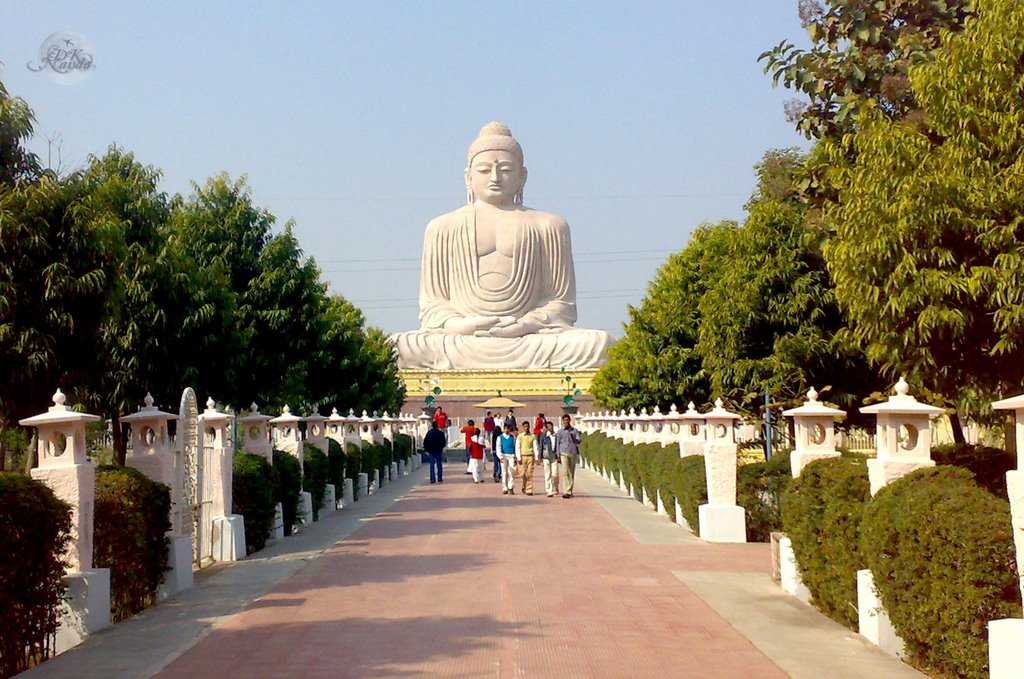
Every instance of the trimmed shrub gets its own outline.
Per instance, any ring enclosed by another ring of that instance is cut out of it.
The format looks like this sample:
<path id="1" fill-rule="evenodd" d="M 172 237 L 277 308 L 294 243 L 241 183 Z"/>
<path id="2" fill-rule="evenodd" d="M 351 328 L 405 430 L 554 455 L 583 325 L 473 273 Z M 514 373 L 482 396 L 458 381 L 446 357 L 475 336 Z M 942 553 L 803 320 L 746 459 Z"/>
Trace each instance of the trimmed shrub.
<path id="1" fill-rule="evenodd" d="M 860 528 L 864 507 L 871 495 L 864 456 L 851 455 L 838 458 L 815 461 L 804 467 L 800 476 L 789 483 L 781 502 L 782 528 L 791 541 L 803 582 L 811 593 L 813 603 L 827 616 L 855 631 L 858 627 L 857 590 L 856 572 L 865 567 L 859 551 Z"/>
<path id="2" fill-rule="evenodd" d="M 684 517 L 693 531 L 699 535 L 699 506 L 707 503 L 707 488 L 705 464 L 703 456 L 689 456 L 684 458 L 680 458 L 671 470 L 668 481 L 674 497 L 678 500 Z"/>
<path id="3" fill-rule="evenodd" d="M 322 505 L 330 472 L 328 458 L 319 448 L 308 443 L 303 443 L 304 452 L 302 489 L 311 494 L 313 520 L 319 520 L 319 512 Z"/>
<path id="4" fill-rule="evenodd" d="M 656 468 L 659 479 L 659 485 L 658 492 L 668 515 L 672 521 L 676 522 L 676 514 L 675 510 L 676 496 L 671 481 L 673 474 L 681 461 L 678 446 L 674 445 L 660 448 L 656 453 Z"/>
<path id="5" fill-rule="evenodd" d="M 790 451 L 777 451 L 769 461 L 748 464 L 739 467 L 737 473 L 737 504 L 746 509 L 746 532 L 748 542 L 768 542 L 771 532 L 782 530 L 781 505 L 781 498 L 792 479 L 790 460 Z"/>
<path id="6" fill-rule="evenodd" d="M 235 454 L 233 464 L 232 489 L 232 512 L 243 516 L 247 555 L 263 549 L 272 530 L 275 516 L 274 472 L 270 463 L 262 456 L 250 454 L 240 451 Z"/>
<path id="7" fill-rule="evenodd" d="M 337 500 L 341 498 L 343 491 L 346 466 L 348 461 L 340 443 L 333 439 L 328 439 L 328 482 L 334 485 Z"/>
<path id="8" fill-rule="evenodd" d="M 873 574 L 876 588 L 898 634 L 905 642 L 909 659 L 929 673 L 978 678 L 987 676 L 987 623 L 991 620 L 1021 616 L 1019 585 L 1008 503 L 979 487 L 967 470 L 942 466 L 917 470 L 881 489 L 866 507 L 861 528 L 860 550 Z"/>
<path id="9" fill-rule="evenodd" d="M 300 494 L 302 487 L 302 473 L 297 459 L 290 454 L 277 450 L 273 450 L 273 463 L 274 495 L 275 503 L 280 503 L 282 507 L 283 528 L 286 536 L 291 535 L 293 526 L 300 520 L 299 511 Z"/>
<path id="10" fill-rule="evenodd" d="M 48 640 L 57 630 L 59 605 L 65 590 L 62 580 L 67 564 L 64 554 L 70 540 L 71 521 L 69 505 L 57 498 L 47 486 L 22 474 L 0 472 L 0 677 L 9 677 L 45 660 L 49 652 Z"/>
<path id="11" fill-rule="evenodd" d="M 413 454 L 413 441 L 412 437 L 406 434 L 397 434 L 395 437 L 395 451 L 396 459 L 402 459 L 408 464 Z"/>
<path id="12" fill-rule="evenodd" d="M 358 475 L 362 470 L 363 461 L 362 460 L 362 451 L 360 447 L 349 442 L 346 446 L 345 476 L 349 478 L 353 479 L 353 496 L 354 500 L 359 500 Z"/>
<path id="13" fill-rule="evenodd" d="M 375 444 L 370 444 L 364 443 L 362 450 L 362 465 L 361 472 L 369 474 L 371 484 L 373 480 L 375 471 L 379 470 L 381 466 L 382 453 L 379 446 Z"/>
<path id="14" fill-rule="evenodd" d="M 114 623 L 131 616 L 155 602 L 157 590 L 167 569 L 169 541 L 166 534 L 170 529 L 170 490 L 166 485 L 155 482 L 136 469 L 125 467 L 104 465 L 97 468 L 94 525 L 94 563 L 96 568 L 109 568 L 111 580 L 111 616 Z"/>
<path id="15" fill-rule="evenodd" d="M 948 444 L 932 448 L 932 458 L 939 465 L 951 465 L 967 469 L 972 473 L 976 482 L 983 488 L 1003 499 L 1007 499 L 1006 472 L 1015 469 L 1017 464 L 1016 456 L 998 448 L 965 444 Z"/>

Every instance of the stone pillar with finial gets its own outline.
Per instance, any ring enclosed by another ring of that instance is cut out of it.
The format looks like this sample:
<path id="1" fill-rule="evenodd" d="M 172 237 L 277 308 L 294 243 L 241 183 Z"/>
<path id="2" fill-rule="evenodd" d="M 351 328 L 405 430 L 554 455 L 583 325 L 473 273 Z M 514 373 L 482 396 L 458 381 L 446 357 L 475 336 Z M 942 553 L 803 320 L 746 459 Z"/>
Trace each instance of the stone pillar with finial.
<path id="1" fill-rule="evenodd" d="M 259 412 L 257 404 L 255 402 L 250 405 L 249 411 L 243 416 L 237 419 L 240 426 L 241 448 L 247 453 L 262 457 L 272 464 L 273 460 L 273 448 L 271 443 L 269 422 L 272 418 L 268 415 Z"/>
<path id="2" fill-rule="evenodd" d="M 67 591 L 59 613 L 60 620 L 55 640 L 55 652 L 60 653 L 80 643 L 86 636 L 110 625 L 110 569 L 92 567 L 95 496 L 95 467 L 87 456 L 86 425 L 101 420 L 99 416 L 74 411 L 67 407 L 65 395 L 57 388 L 47 412 L 18 421 L 23 426 L 37 428 L 38 465 L 29 472 L 32 478 L 45 484 L 71 508 L 71 534 L 65 555 L 68 565 L 63 581 Z"/>
<path id="3" fill-rule="evenodd" d="M 213 481 L 211 485 L 212 540 L 213 560 L 218 561 L 235 561 L 245 558 L 246 552 L 243 516 L 233 513 L 232 481 L 234 452 L 232 437 L 232 416 L 216 409 L 214 399 L 207 398 L 206 408 L 199 416 L 199 426 L 206 446 L 212 446 L 211 469 L 205 471 Z"/>
<path id="4" fill-rule="evenodd" d="M 934 466 L 935 462 L 931 458 L 931 442 L 930 419 L 943 413 L 944 409 L 919 402 L 909 392 L 909 385 L 901 375 L 894 388 L 894 393 L 886 401 L 861 408 L 860 413 L 876 415 L 876 458 L 868 460 L 867 464 L 871 496 L 886 485 L 917 469 Z M 863 569 L 857 572 L 859 625 L 860 634 L 892 655 L 903 655 L 904 643 L 898 636 L 875 590 L 871 569 Z"/>
<path id="5" fill-rule="evenodd" d="M 126 465 L 139 470 L 149 478 L 171 489 L 171 510 L 172 526 L 169 532 L 168 569 L 159 588 L 158 597 L 163 599 L 193 586 L 193 545 L 191 531 L 186 532 L 180 524 L 181 509 L 175 506 L 179 501 L 174 463 L 174 452 L 172 448 L 168 423 L 179 418 L 176 414 L 159 410 L 154 404 L 154 398 L 148 392 L 144 399 L 144 405 L 135 413 L 121 418 L 121 422 L 131 426 L 131 450 L 126 457 Z"/>
<path id="6" fill-rule="evenodd" d="M 739 415 L 726 410 L 721 399 L 716 399 L 714 408 L 706 414 L 707 438 L 704 447 L 708 502 L 699 507 L 699 536 L 706 541 L 740 543 L 746 542 L 744 509 L 736 504 L 737 443 L 735 433 L 736 423 L 741 419 Z"/>
<path id="7" fill-rule="evenodd" d="M 841 454 L 835 449 L 835 427 L 834 422 L 836 418 L 845 418 L 845 411 L 828 406 L 818 401 L 818 393 L 813 386 L 807 391 L 807 400 L 799 407 L 783 411 L 784 416 L 793 418 L 796 438 L 794 451 L 791 455 L 791 468 L 793 478 L 798 477 L 803 468 L 812 461 L 837 457 Z"/>
<path id="8" fill-rule="evenodd" d="M 705 415 L 696 410 L 694 402 L 690 401 L 686 410 L 681 416 L 683 423 L 682 432 L 679 441 L 679 450 L 681 458 L 697 455 L 703 455 L 706 441 L 706 430 L 707 424 Z"/>
<path id="9" fill-rule="evenodd" d="M 1006 472 L 1007 492 L 1011 510 L 1011 517 L 1022 597 L 1024 597 L 1024 393 L 1017 396 L 997 401 L 992 404 L 993 410 L 1010 411 L 1014 414 L 1014 429 L 1017 459 L 1017 469 Z M 1009 618 L 988 622 L 990 679 L 1009 679 L 1019 677 L 1024 664 L 1024 618 Z"/>
<path id="10" fill-rule="evenodd" d="M 336 441 L 347 457 L 348 453 L 346 437 L 346 419 L 335 406 L 324 424 L 327 438 Z M 340 510 L 350 506 L 354 503 L 354 479 L 345 477 L 343 481 L 343 486 L 341 490 L 341 499 L 335 504 Z"/>
<path id="11" fill-rule="evenodd" d="M 329 451 L 328 440 L 326 430 L 326 418 L 314 410 L 311 414 L 304 417 L 305 433 L 304 439 L 305 443 L 321 451 L 324 455 L 328 455 Z M 334 484 L 326 483 L 320 513 L 329 513 L 337 510 L 336 489 Z"/>

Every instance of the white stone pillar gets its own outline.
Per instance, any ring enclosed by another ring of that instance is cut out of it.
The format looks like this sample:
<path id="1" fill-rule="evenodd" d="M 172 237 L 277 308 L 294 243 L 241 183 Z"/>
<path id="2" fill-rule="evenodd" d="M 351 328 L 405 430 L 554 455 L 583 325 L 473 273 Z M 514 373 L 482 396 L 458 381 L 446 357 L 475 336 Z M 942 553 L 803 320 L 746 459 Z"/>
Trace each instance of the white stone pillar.
<path id="1" fill-rule="evenodd" d="M 686 412 L 681 415 L 683 425 L 680 438 L 678 440 L 680 457 L 684 458 L 695 455 L 703 455 L 706 442 L 706 433 L 707 423 L 704 415 L 696 410 L 694 402 L 690 401 Z"/>
<path id="2" fill-rule="evenodd" d="M 328 447 L 325 422 L 327 418 L 314 411 L 312 414 L 305 417 L 306 429 L 305 441 L 320 450 L 326 455 L 328 452 Z"/>
<path id="3" fill-rule="evenodd" d="M 909 392 L 909 386 L 902 376 L 894 387 L 895 393 L 884 402 L 862 408 L 859 412 L 876 415 L 876 441 L 877 457 L 867 462 L 871 495 L 875 495 L 885 485 L 917 469 L 935 465 L 930 453 L 931 444 L 930 419 L 943 413 L 943 409 L 918 402 Z M 858 593 L 859 633 L 884 651 L 897 656 L 903 653 L 904 644 L 895 631 L 873 584 L 873 575 L 869 569 L 858 570 Z"/>
<path id="4" fill-rule="evenodd" d="M 1022 596 L 1024 598 L 1024 394 L 994 402 L 992 406 L 994 410 L 1010 411 L 1014 413 L 1014 426 L 1018 464 L 1016 469 L 1006 473 L 1008 495 Z M 988 622 L 990 679 L 1008 679 L 1019 677 L 1024 664 L 1024 618 L 1009 618 Z"/>
<path id="5" fill-rule="evenodd" d="M 272 418 L 268 415 L 260 413 L 256 403 L 252 403 L 248 413 L 238 419 L 243 452 L 263 457 L 271 464 L 273 463 L 273 448 L 271 444 L 270 431 L 268 423 Z"/>
<path id="6" fill-rule="evenodd" d="M 211 499 L 212 525 L 212 541 L 213 557 L 215 561 L 235 561 L 244 558 L 246 554 L 243 516 L 232 512 L 233 447 L 231 434 L 232 422 L 231 416 L 216 409 L 214 399 L 208 398 L 205 411 L 199 415 L 199 426 L 206 445 L 211 445 L 213 449 L 211 460 L 212 495 Z"/>
<path id="7" fill-rule="evenodd" d="M 176 515 L 178 499 L 174 491 L 177 483 L 175 476 L 174 455 L 169 434 L 168 422 L 178 419 L 176 414 L 162 411 L 155 407 L 153 398 L 148 392 L 144 400 L 145 405 L 135 413 L 122 418 L 121 422 L 130 425 L 132 443 L 131 450 L 126 457 L 126 465 L 137 469 L 154 481 L 164 484 L 171 489 L 171 518 Z M 177 533 L 173 524 L 169 534 L 168 570 L 159 588 L 158 597 L 163 599 L 193 586 L 193 546 L 191 534 Z"/>
<path id="8" fill-rule="evenodd" d="M 71 538 L 66 550 L 68 569 L 63 579 L 68 594 L 59 612 L 60 620 L 55 641 L 55 652 L 59 653 L 80 643 L 86 636 L 110 625 L 110 569 L 92 568 L 95 495 L 95 466 L 87 459 L 86 424 L 101 420 L 98 416 L 74 411 L 67 408 L 65 395 L 58 388 L 53 397 L 53 405 L 44 413 L 18 421 L 21 425 L 37 428 L 38 467 L 31 469 L 31 477 L 43 483 L 71 507 Z"/>
<path id="9" fill-rule="evenodd" d="M 363 448 L 363 440 L 360 433 L 360 418 L 354 414 L 354 409 L 350 408 L 349 413 L 345 418 L 345 438 L 346 448 L 349 443 L 359 448 Z"/>
<path id="10" fill-rule="evenodd" d="M 704 449 L 708 498 L 708 503 L 699 507 L 699 532 L 702 539 L 712 542 L 745 542 L 745 510 L 736 505 L 737 446 L 735 440 L 735 424 L 741 417 L 724 409 L 722 399 L 717 399 L 713 410 L 705 415 L 708 431 Z"/>
<path id="11" fill-rule="evenodd" d="M 784 411 L 784 416 L 793 418 L 796 437 L 795 448 L 791 456 L 791 467 L 793 478 L 798 477 L 805 466 L 815 460 L 839 457 L 840 453 L 835 448 L 835 432 L 834 422 L 836 418 L 845 418 L 845 411 L 827 406 L 818 401 L 818 392 L 812 386 L 807 393 L 807 400 L 802 406 Z"/>
<path id="12" fill-rule="evenodd" d="M 332 409 L 331 415 L 325 420 L 325 434 L 327 438 L 336 441 L 340 446 L 343 452 L 346 452 L 345 429 L 345 419 L 338 411 L 336 407 Z"/>

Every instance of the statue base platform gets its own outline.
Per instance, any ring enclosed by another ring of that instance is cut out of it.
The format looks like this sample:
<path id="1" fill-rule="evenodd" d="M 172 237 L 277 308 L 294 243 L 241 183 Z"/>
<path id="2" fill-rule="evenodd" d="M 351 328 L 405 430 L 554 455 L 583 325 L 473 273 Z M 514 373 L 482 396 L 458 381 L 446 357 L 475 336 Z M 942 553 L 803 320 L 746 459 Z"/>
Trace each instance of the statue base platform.
<path id="1" fill-rule="evenodd" d="M 59 654 L 81 643 L 87 636 L 111 625 L 110 602 L 110 570 L 105 567 L 66 574 L 63 579 L 67 590 L 59 612 L 59 623 L 54 642 L 54 653 Z"/>
<path id="2" fill-rule="evenodd" d="M 499 390 L 502 396 L 524 403 L 526 407 L 519 409 L 520 415 L 542 412 L 549 416 L 562 413 L 562 397 L 566 394 L 565 377 L 569 377 L 584 394 L 576 398 L 575 406 L 582 412 L 593 409 L 594 399 L 588 393 L 598 369 L 562 371 L 558 369 L 540 370 L 443 370 L 400 370 L 400 375 L 405 383 L 407 396 L 402 410 L 413 413 L 420 412 L 424 404 L 424 399 L 436 385 L 443 389 L 437 403 L 452 417 L 478 417 L 483 413 L 475 404 L 498 395 Z"/>
<path id="3" fill-rule="evenodd" d="M 859 623 L 858 630 L 862 636 L 888 654 L 899 657 L 903 655 L 904 643 L 895 630 L 873 584 L 873 573 L 868 569 L 857 570 L 858 610 Z"/>
<path id="4" fill-rule="evenodd" d="M 170 535 L 168 552 L 168 569 L 158 590 L 158 599 L 163 600 L 193 586 L 193 571 L 192 567 L 193 555 L 193 542 L 191 536 Z"/>
<path id="5" fill-rule="evenodd" d="M 214 560 L 220 562 L 238 561 L 244 559 L 246 554 L 244 523 L 242 515 L 233 514 L 222 517 L 214 517 L 212 543 Z"/>
<path id="6" fill-rule="evenodd" d="M 699 526 L 699 537 L 707 542 L 728 543 L 746 543 L 745 520 L 745 511 L 743 507 L 737 506 L 704 504 L 699 506 L 698 510 Z"/>

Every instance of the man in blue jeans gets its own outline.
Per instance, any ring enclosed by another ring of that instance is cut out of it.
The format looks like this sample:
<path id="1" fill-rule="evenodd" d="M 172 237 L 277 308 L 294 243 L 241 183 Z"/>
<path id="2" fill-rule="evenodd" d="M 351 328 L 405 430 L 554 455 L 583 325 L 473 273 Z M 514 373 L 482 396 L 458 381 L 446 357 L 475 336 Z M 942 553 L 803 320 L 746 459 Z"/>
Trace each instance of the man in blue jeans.
<path id="1" fill-rule="evenodd" d="M 423 446 L 425 451 L 429 454 L 430 464 L 430 483 L 443 483 L 443 456 L 447 443 L 446 437 L 443 431 L 439 428 L 436 420 L 431 423 L 431 428 L 424 437 Z"/>

